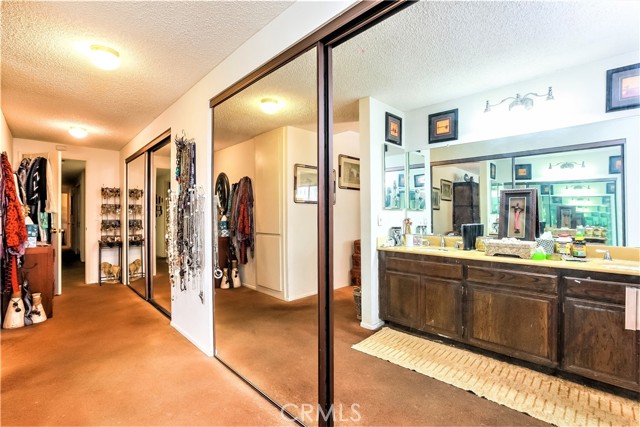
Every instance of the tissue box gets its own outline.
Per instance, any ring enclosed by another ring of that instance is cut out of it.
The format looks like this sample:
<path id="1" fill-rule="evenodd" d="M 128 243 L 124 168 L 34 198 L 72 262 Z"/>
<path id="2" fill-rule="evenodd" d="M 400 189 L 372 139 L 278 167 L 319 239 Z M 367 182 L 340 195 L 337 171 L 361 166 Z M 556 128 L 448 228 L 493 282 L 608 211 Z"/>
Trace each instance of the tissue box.
<path id="1" fill-rule="evenodd" d="M 545 254 L 553 254 L 555 245 L 553 239 L 550 239 L 536 238 L 536 241 L 537 247 L 541 247 L 544 250 Z"/>
<path id="2" fill-rule="evenodd" d="M 27 242 L 26 247 L 36 247 L 37 245 L 38 229 L 38 225 L 34 224 L 26 224 L 27 234 L 28 238 Z"/>
<path id="3" fill-rule="evenodd" d="M 485 252 L 487 256 L 496 255 L 506 255 L 519 257 L 525 259 L 530 259 L 535 252 L 536 248 L 536 242 L 530 241 L 520 241 L 516 239 L 489 239 L 485 241 Z"/>

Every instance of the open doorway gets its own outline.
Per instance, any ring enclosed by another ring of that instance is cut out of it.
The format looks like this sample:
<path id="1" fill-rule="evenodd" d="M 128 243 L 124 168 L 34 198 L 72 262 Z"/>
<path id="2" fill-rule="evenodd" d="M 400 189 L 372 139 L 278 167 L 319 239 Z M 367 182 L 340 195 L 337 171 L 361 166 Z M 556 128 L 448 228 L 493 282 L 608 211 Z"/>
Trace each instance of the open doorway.
<path id="1" fill-rule="evenodd" d="M 86 200 L 85 193 L 86 161 L 80 160 L 63 159 L 61 170 L 61 202 L 60 206 L 61 224 L 61 246 L 62 276 L 63 280 L 76 278 L 84 281 L 85 273 L 85 206 Z"/>

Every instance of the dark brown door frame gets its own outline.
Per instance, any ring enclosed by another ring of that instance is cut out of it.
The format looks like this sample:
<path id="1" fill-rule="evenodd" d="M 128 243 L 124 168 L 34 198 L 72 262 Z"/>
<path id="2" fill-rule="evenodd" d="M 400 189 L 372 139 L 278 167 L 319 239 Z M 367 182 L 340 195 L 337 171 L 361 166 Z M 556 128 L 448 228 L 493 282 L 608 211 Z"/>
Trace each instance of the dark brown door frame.
<path id="1" fill-rule="evenodd" d="M 332 201 L 333 187 L 332 171 L 333 167 L 333 137 L 332 49 L 338 45 L 373 26 L 415 2 L 415 0 L 384 1 L 377 0 L 360 2 L 307 37 L 214 97 L 210 101 L 212 118 L 211 141 L 214 142 L 215 107 L 247 87 L 314 47 L 317 47 L 317 101 L 318 123 L 317 148 L 318 160 L 318 213 L 317 224 L 318 246 L 318 407 L 317 420 L 320 427 L 332 427 L 334 423 L 334 409 L 333 405 L 334 389 L 333 312 L 333 205 Z M 254 385 L 215 354 L 216 358 L 276 406 L 281 407 Z M 212 173 L 211 179 L 210 196 L 212 201 L 214 196 L 215 178 Z M 215 153 L 212 146 L 211 155 L 212 171 L 215 160 Z M 279 408 L 298 423 L 302 423 L 282 408 Z M 215 308 L 214 311 L 214 334 L 213 341 L 215 350 Z M 212 253 L 212 266 L 215 262 Z"/>

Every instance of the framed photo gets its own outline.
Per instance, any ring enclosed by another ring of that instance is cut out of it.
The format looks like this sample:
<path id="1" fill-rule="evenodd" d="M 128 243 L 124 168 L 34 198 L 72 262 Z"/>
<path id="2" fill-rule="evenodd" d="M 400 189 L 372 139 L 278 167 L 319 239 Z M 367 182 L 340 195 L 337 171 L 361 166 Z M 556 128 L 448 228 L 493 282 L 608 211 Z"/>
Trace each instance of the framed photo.
<path id="1" fill-rule="evenodd" d="M 434 187 L 432 188 L 431 199 L 431 204 L 432 210 L 440 210 L 441 191 L 440 188 L 436 188 Z"/>
<path id="2" fill-rule="evenodd" d="M 343 189 L 347 189 L 360 190 L 360 160 L 361 159 L 345 155 L 339 155 L 338 160 L 339 166 L 338 170 L 339 176 L 339 187 Z"/>
<path id="3" fill-rule="evenodd" d="M 622 173 L 623 167 L 622 156 L 618 155 L 619 156 L 610 156 L 609 159 L 609 174 L 618 174 Z"/>
<path id="4" fill-rule="evenodd" d="M 490 179 L 495 180 L 496 178 L 496 166 L 494 163 L 490 163 Z"/>
<path id="5" fill-rule="evenodd" d="M 406 185 L 405 179 L 405 175 L 401 173 L 402 174 L 398 174 L 398 187 L 400 188 L 404 188 Z"/>
<path id="6" fill-rule="evenodd" d="M 451 201 L 452 199 L 452 182 L 447 180 L 442 179 L 440 180 L 441 186 L 440 188 L 441 192 L 441 200 L 444 201 Z"/>
<path id="7" fill-rule="evenodd" d="M 615 194 L 616 192 L 616 183 L 614 182 L 607 182 L 606 185 L 606 194 Z"/>
<path id="8" fill-rule="evenodd" d="M 541 195 L 552 195 L 553 193 L 553 186 L 550 184 L 541 184 Z"/>
<path id="9" fill-rule="evenodd" d="M 515 180 L 530 180 L 531 178 L 531 164 L 522 164 L 518 165 L 515 165 L 514 170 L 515 176 Z"/>
<path id="10" fill-rule="evenodd" d="M 425 186 L 425 175 L 423 174 L 418 174 L 414 175 L 414 187 L 419 188 L 421 188 Z"/>
<path id="11" fill-rule="evenodd" d="M 399 117 L 390 113 L 386 112 L 385 117 L 385 141 L 401 146 L 402 144 L 402 118 Z"/>
<path id="12" fill-rule="evenodd" d="M 518 189 L 516 190 L 501 190 L 500 195 L 499 234 L 499 238 L 509 237 L 523 240 L 534 241 L 538 234 L 537 189 Z"/>
<path id="13" fill-rule="evenodd" d="M 566 205 L 561 205 L 556 207 L 556 220 L 557 228 L 577 228 L 576 206 Z"/>
<path id="14" fill-rule="evenodd" d="M 606 80 L 606 112 L 636 108 L 640 107 L 640 63 L 614 69 L 608 70 Z"/>
<path id="15" fill-rule="evenodd" d="M 294 164 L 294 203 L 300 203 L 317 204 L 318 193 L 317 180 L 317 167 L 301 164 Z M 336 205 L 336 171 L 334 168 L 333 173 L 333 204 Z"/>
<path id="16" fill-rule="evenodd" d="M 429 128 L 429 143 L 434 143 L 454 140 L 458 139 L 458 109 L 454 109 L 448 111 L 432 114 L 428 116 Z"/>
<path id="17" fill-rule="evenodd" d="M 317 203 L 318 199 L 318 184 L 317 167 L 301 164 L 294 164 L 294 203 Z"/>

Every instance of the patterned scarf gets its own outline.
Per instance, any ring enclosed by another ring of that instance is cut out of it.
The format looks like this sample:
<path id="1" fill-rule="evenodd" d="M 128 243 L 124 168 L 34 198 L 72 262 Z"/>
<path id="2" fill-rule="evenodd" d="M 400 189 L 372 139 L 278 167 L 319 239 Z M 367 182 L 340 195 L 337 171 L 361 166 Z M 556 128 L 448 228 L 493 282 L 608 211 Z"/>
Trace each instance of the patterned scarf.
<path id="1" fill-rule="evenodd" d="M 20 204 L 17 197 L 17 192 L 13 178 L 12 169 L 5 152 L 0 157 L 2 173 L 3 191 L 1 195 L 1 199 L 3 215 L 3 223 L 4 235 L 2 259 L 5 273 L 5 291 L 10 289 L 14 293 L 19 292 L 19 286 L 17 274 L 17 257 L 24 254 L 27 238 L 27 233 L 25 223 Z"/>

